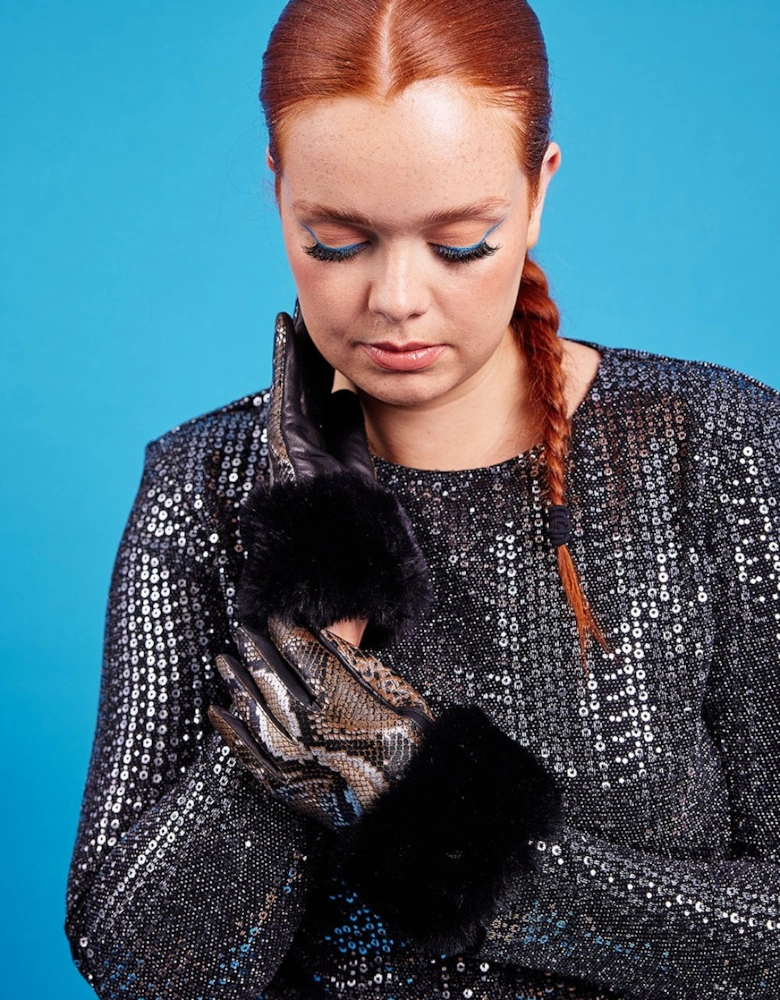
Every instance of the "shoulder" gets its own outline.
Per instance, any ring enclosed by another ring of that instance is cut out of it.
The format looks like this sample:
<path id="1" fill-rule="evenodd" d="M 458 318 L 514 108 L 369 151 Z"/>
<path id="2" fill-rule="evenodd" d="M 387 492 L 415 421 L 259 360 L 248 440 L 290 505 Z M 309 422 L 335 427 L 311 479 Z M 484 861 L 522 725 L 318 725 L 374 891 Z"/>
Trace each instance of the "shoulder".
<path id="1" fill-rule="evenodd" d="M 162 456 L 179 457 L 204 448 L 210 448 L 219 443 L 236 445 L 244 443 L 256 436 L 265 434 L 269 390 L 265 389 L 256 393 L 248 395 L 177 425 L 148 444 L 147 448 L 150 453 Z"/>
<path id="2" fill-rule="evenodd" d="M 634 349 L 594 346 L 602 353 L 602 361 L 592 388 L 595 395 L 603 401 L 612 401 L 614 405 L 628 412 L 640 410 L 643 414 L 674 411 L 683 424 L 710 432 L 714 436 L 733 436 L 732 432 L 750 428 L 763 434 L 773 433 L 776 439 L 780 434 L 780 392 L 751 376 L 718 364 L 682 359 Z"/>
<path id="3" fill-rule="evenodd" d="M 747 477 L 758 476 L 762 492 L 777 496 L 780 489 L 780 393 L 751 376 L 715 363 L 685 360 L 633 349 L 601 347 L 602 361 L 591 389 L 591 402 L 583 429 L 583 440 L 590 448 L 603 448 L 606 440 L 609 452 L 643 470 L 650 455 L 654 465 L 667 463 L 699 503 L 715 510 L 714 498 L 731 497 L 738 484 L 744 484 Z"/>
<path id="4" fill-rule="evenodd" d="M 237 508 L 258 477 L 265 476 L 267 468 L 266 426 L 269 392 L 264 390 L 236 400 L 176 426 L 148 444 L 146 450 L 142 491 L 150 499 L 155 498 L 155 506 L 173 501 L 175 505 L 181 504 L 211 521 L 234 517 Z"/>

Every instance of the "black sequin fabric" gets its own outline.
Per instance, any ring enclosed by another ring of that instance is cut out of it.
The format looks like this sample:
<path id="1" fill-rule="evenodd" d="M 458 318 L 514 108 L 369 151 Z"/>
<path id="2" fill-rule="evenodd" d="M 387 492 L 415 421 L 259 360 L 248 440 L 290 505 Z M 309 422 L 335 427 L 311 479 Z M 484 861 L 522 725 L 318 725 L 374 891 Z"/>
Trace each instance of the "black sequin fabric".
<path id="1" fill-rule="evenodd" d="M 142 483 L 118 554 L 109 603 L 99 719 L 68 890 L 68 932 L 79 969 L 105 1000 L 277 1000 L 378 997 L 388 1000 L 677 1000 L 780 999 L 780 395 L 752 379 L 712 365 L 672 360 L 636 351 L 603 348 L 594 383 L 574 416 L 569 496 L 572 553 L 612 652 L 592 646 L 584 675 L 573 618 L 565 603 L 546 529 L 539 447 L 492 467 L 463 471 L 418 471 L 376 458 L 377 479 L 396 493 L 409 514 L 431 568 L 436 602 L 423 624 L 397 645 L 372 650 L 437 708 L 474 702 L 545 765 L 563 792 L 567 827 L 557 842 L 538 843 L 538 880 L 511 883 L 478 951 L 441 957 L 399 938 L 341 878 L 327 835 L 271 797 L 232 759 L 205 717 L 209 703 L 229 704 L 214 658 L 232 648 L 235 588 L 243 557 L 237 526 L 238 507 L 256 479 L 267 475 L 265 392 L 180 426 L 149 446 Z"/>

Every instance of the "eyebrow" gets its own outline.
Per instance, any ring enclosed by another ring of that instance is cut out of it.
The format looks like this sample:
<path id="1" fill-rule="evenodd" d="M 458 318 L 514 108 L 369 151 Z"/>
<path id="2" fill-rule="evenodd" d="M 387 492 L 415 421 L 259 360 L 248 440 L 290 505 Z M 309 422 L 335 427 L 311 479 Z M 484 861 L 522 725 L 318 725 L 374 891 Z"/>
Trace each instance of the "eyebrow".
<path id="1" fill-rule="evenodd" d="M 490 217 L 499 210 L 510 208 L 510 202 L 502 198 L 487 198 L 471 204 L 429 213 L 417 220 L 417 228 L 423 228 L 472 219 Z M 302 200 L 293 203 L 292 207 L 295 212 L 313 222 L 331 221 L 357 225 L 363 228 L 374 230 L 382 227 L 364 213 L 349 209 L 337 209 L 332 207 Z"/>

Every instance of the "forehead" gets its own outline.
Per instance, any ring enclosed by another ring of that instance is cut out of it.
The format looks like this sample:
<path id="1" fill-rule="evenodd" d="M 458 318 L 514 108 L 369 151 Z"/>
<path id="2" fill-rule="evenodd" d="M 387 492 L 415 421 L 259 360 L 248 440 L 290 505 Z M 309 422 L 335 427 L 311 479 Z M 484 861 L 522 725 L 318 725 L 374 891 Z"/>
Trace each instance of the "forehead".
<path id="1" fill-rule="evenodd" d="M 338 207 L 346 204 L 365 215 L 393 227 L 462 205 L 492 200 L 513 203 L 525 192 L 525 179 L 517 155 L 511 115 L 443 80 L 415 84 L 387 102 L 359 97 L 345 97 L 309 104 L 287 124 L 282 137 L 282 194 L 289 204 L 304 202 Z"/>

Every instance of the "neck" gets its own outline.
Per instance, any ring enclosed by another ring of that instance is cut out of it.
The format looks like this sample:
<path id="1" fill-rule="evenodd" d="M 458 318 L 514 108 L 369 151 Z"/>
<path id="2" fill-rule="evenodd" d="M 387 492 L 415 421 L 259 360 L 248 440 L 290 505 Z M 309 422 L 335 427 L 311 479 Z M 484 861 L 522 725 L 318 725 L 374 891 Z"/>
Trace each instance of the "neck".
<path id="1" fill-rule="evenodd" d="M 458 470 L 492 465 L 514 457 L 540 441 L 541 431 L 529 407 L 525 359 L 512 332 L 508 330 L 499 347 L 482 369 L 446 394 L 428 402 L 409 406 L 387 404 L 375 398 L 361 394 L 369 446 L 375 454 L 397 464 L 420 469 Z"/>

